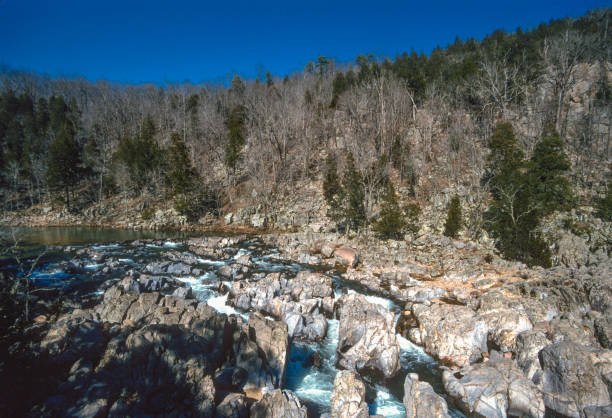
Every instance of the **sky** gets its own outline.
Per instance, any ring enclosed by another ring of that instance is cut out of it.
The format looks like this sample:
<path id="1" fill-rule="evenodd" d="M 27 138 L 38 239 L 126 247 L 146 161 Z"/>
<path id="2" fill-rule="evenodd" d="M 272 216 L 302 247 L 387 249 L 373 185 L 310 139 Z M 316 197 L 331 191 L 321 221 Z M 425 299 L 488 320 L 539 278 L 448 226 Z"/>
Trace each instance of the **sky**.
<path id="1" fill-rule="evenodd" d="M 294 73 L 321 55 L 343 62 L 352 61 L 360 53 L 392 57 L 401 52 L 414 50 L 428 54 L 433 48 L 454 42 L 456 37 L 480 39 L 499 27 L 512 32 L 518 27 L 528 29 L 554 18 L 577 17 L 594 8 L 611 7 L 612 1 L 597 0 L 441 1 L 371 1 L 271 1 L 121 0 L 0 0 L 0 64 L 11 69 L 27 70 L 57 76 L 82 76 L 93 81 L 100 79 L 125 83 L 222 82 L 235 73 L 250 78 L 270 72 L 277 76 Z"/>

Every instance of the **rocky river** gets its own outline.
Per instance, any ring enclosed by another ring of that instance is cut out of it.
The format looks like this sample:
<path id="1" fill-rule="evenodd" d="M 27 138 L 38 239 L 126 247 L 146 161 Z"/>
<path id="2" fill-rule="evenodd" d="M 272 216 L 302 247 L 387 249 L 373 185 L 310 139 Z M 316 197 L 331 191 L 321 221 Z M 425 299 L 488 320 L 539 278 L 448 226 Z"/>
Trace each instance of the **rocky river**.
<path id="1" fill-rule="evenodd" d="M 358 253 L 350 247 L 320 242 L 299 257 L 290 244 L 258 237 L 163 237 L 135 239 L 89 243 L 90 238 L 32 250 L 34 254 L 22 261 L 26 268 L 7 257 L 2 264 L 3 274 L 27 278 L 40 293 L 34 300 L 30 334 L 39 336 L 30 350 L 43 371 L 37 381 L 45 388 L 31 400 L 30 416 L 319 416 L 346 417 L 376 415 L 388 417 L 445 416 L 541 416 L 558 413 L 569 416 L 605 416 L 609 411 L 610 353 L 597 338 L 608 331 L 582 331 L 576 318 L 560 315 L 561 307 L 524 303 L 498 293 L 517 284 L 506 277 L 498 289 L 491 280 L 466 290 L 458 285 L 446 289 L 426 267 L 414 265 L 372 275 L 372 267 L 355 268 L 360 262 Z M 59 297 L 64 305 L 52 311 Z M 580 364 L 567 365 L 576 355 Z M 488 292 L 473 294 L 483 286 Z"/>

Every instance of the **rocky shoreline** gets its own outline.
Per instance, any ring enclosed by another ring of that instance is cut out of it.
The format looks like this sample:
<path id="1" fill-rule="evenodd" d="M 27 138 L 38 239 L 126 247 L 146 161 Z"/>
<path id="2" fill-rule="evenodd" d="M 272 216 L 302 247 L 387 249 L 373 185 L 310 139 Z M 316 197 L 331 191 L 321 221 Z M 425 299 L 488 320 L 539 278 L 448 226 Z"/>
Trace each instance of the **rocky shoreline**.
<path id="1" fill-rule="evenodd" d="M 194 238 L 184 242 L 188 251 L 164 250 L 162 260 L 151 262 L 138 271 L 128 269 L 122 279 L 102 284 L 103 296 L 81 306 L 77 301 L 60 315 L 45 314 L 26 327 L 32 343 L 21 352 L 41 370 L 36 376 L 48 388 L 31 401 L 30 415 L 110 416 L 141 415 L 192 416 L 307 416 L 309 412 L 295 394 L 285 388 L 285 376 L 292 340 L 321 341 L 327 335 L 327 318 L 338 318 L 337 365 L 341 370 L 334 380 L 330 411 L 332 417 L 369 416 L 363 381 L 374 375 L 391 380 L 398 374 L 400 351 L 399 335 L 422 347 L 442 364 L 444 393 L 436 392 L 414 372 L 405 378 L 403 403 L 408 417 L 449 416 L 449 404 L 469 416 L 564 416 L 587 417 L 610 416 L 612 385 L 612 261 L 602 253 L 591 256 L 588 262 L 548 269 L 533 269 L 503 260 L 479 245 L 432 236 L 413 243 L 386 243 L 369 239 L 347 239 L 329 234 L 271 234 L 260 237 L 265 245 L 279 249 L 266 257 L 290 267 L 295 262 L 315 268 L 292 275 L 281 272 L 256 273 L 253 257 L 234 250 L 247 236 Z M 194 297 L 191 287 L 173 277 L 201 274 L 198 263 L 209 258 L 225 261 L 208 284 L 239 311 L 219 311 Z M 392 301 L 401 308 L 396 313 L 355 293 L 339 292 L 326 270 L 334 266 L 344 281 Z M 87 262 L 100 264 L 99 272 L 128 265 L 91 247 L 80 250 L 84 261 L 72 268 L 85 268 Z M 8 352 L 17 353 L 20 349 L 13 344 Z M 238 312 L 250 312 L 247 318 Z"/>

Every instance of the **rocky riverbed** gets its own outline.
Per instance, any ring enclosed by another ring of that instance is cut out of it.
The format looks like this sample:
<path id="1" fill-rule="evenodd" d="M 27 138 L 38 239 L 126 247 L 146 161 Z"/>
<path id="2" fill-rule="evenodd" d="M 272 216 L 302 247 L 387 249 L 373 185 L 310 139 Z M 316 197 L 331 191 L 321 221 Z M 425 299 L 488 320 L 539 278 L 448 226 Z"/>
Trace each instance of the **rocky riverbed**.
<path id="1" fill-rule="evenodd" d="M 147 240 L 51 248 L 26 275 L 40 292 L 32 292 L 29 318 L 17 340 L 6 342 L 7 359 L 0 372 L 17 387 L 36 385 L 36 390 L 26 391 L 6 386 L 1 408 L 14 414 L 88 416 L 315 416 L 350 417 L 376 415 L 393 417 L 460 416 L 609 416 L 611 411 L 612 353 L 610 349 L 612 310 L 612 263 L 603 253 L 579 267 L 534 270 L 493 257 L 484 248 L 456 241 L 425 240 L 412 249 L 402 244 L 347 242 L 336 236 L 271 235 L 262 237 L 207 237 L 179 241 Z M 5 277 L 19 276 L 18 264 L 5 261 L 2 267 Z M 24 364 L 30 375 L 19 375 L 18 364 Z"/>

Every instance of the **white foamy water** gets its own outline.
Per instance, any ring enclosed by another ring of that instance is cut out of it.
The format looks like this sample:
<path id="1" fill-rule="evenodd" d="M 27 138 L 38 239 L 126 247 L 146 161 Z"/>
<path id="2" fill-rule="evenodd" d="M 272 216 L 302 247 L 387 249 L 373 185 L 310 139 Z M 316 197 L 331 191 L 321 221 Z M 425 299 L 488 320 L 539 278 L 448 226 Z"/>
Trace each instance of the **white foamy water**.
<path id="1" fill-rule="evenodd" d="M 292 349 L 287 375 L 287 382 L 286 386 L 297 394 L 300 398 L 318 405 L 329 405 L 330 398 L 333 391 L 333 384 L 335 376 L 338 370 L 334 367 L 337 359 L 336 349 L 338 342 L 338 336 L 339 320 L 328 320 L 328 332 L 326 337 L 321 343 L 300 343 L 295 345 Z M 308 359 L 315 352 L 319 353 L 322 359 L 322 363 L 320 368 L 305 365 Z"/>
<path id="2" fill-rule="evenodd" d="M 106 245 L 91 246 L 93 247 L 91 248 L 97 251 L 100 251 L 113 249 L 117 249 L 121 248 L 121 245 L 117 244 L 108 244 Z"/>
<path id="3" fill-rule="evenodd" d="M 243 313 L 226 304 L 227 298 L 227 294 L 221 295 L 210 298 L 206 301 L 208 305 L 212 307 L 220 313 L 228 315 L 233 315 L 231 314 L 239 315 L 248 321 L 248 314 Z"/>
<path id="4" fill-rule="evenodd" d="M 203 264 L 205 264 L 215 266 L 221 266 L 225 264 L 225 262 L 223 261 L 214 260 L 202 258 L 197 258 L 198 263 Z"/>
<path id="5" fill-rule="evenodd" d="M 405 417 L 405 410 L 401 401 L 399 401 L 392 396 L 386 388 L 376 385 L 376 397 L 370 409 L 374 414 L 381 415 L 387 418 L 401 418 Z"/>
<path id="6" fill-rule="evenodd" d="M 354 293 L 352 294 L 357 294 L 362 296 L 370 303 L 377 304 L 383 307 L 388 310 L 391 310 L 394 305 L 394 303 L 390 300 L 382 297 L 369 295 L 365 295 L 356 291 L 349 289 L 348 292 L 349 294 Z"/>
<path id="7" fill-rule="evenodd" d="M 90 270 L 96 270 L 105 265 L 103 264 L 88 264 L 84 266 L 85 269 Z"/>
<path id="8" fill-rule="evenodd" d="M 164 248 L 176 248 L 182 245 L 181 243 L 170 241 L 165 241 L 163 245 Z"/>

